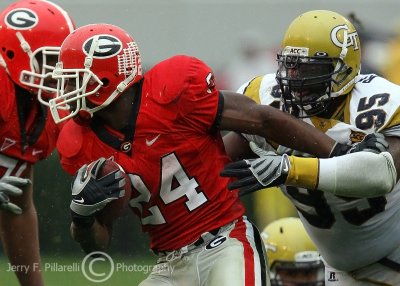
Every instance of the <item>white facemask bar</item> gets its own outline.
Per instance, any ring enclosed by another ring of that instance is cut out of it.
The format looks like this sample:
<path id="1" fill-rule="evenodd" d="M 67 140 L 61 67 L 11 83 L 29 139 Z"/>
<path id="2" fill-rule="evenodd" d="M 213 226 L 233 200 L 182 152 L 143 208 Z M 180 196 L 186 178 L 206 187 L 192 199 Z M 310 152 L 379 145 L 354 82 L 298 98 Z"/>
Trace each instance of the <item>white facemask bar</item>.
<path id="1" fill-rule="evenodd" d="M 57 87 L 57 97 L 49 101 L 50 110 L 55 121 L 57 123 L 67 120 L 77 115 L 80 110 L 85 110 L 92 116 L 93 112 L 86 104 L 86 96 L 96 93 L 103 84 L 99 78 L 90 70 L 93 62 L 93 55 L 98 45 L 99 40 L 99 36 L 94 37 L 88 54 L 84 62 L 84 69 L 63 69 L 63 65 L 62 62 L 57 63 L 53 74 L 53 78 L 58 80 Z M 64 93 L 67 86 L 65 79 L 75 79 L 76 90 L 70 92 Z M 68 103 L 74 103 L 75 107 L 69 114 L 62 117 L 60 115 L 59 110 L 66 106 L 74 106 Z M 91 78 L 98 82 L 98 86 L 90 92 L 86 93 L 86 88 Z M 79 75 L 83 74 L 81 86 L 79 82 Z"/>
<path id="2" fill-rule="evenodd" d="M 51 87 L 46 81 L 47 78 L 51 83 L 51 77 L 55 67 L 48 64 L 48 56 L 58 57 L 60 49 L 59 47 L 43 47 L 38 49 L 32 54 L 31 61 L 31 70 L 22 70 L 20 77 L 20 81 L 24 84 L 30 87 L 39 89 L 37 95 L 38 99 L 41 103 L 47 106 L 49 105 L 47 101 L 43 98 L 42 93 L 43 92 L 51 93 L 56 94 L 57 90 L 55 87 Z M 42 65 L 41 70 L 35 71 L 35 64 L 37 56 L 41 51 L 42 55 Z"/>
<path id="3" fill-rule="evenodd" d="M 103 84 L 97 76 L 89 70 L 85 69 L 62 69 L 62 63 L 58 63 L 53 73 L 53 78 L 57 80 L 57 97 L 49 101 L 50 110 L 55 121 L 57 123 L 64 121 L 77 115 L 80 110 L 90 111 L 91 109 L 86 106 L 86 97 L 97 93 Z M 69 92 L 65 92 L 69 81 L 75 80 L 75 90 Z M 97 86 L 90 92 L 86 92 L 86 88 L 89 82 L 93 85 L 97 82 Z M 69 114 L 60 113 L 60 110 L 65 109 L 65 106 L 74 107 Z M 83 81 L 80 83 L 80 78 Z"/>
<path id="4" fill-rule="evenodd" d="M 54 69 L 54 67 L 47 64 L 47 56 L 52 55 L 58 57 L 60 48 L 58 47 L 45 46 L 38 49 L 33 53 L 29 44 L 20 32 L 16 32 L 16 35 L 21 45 L 22 50 L 27 54 L 30 60 L 30 66 L 31 70 L 25 70 L 21 71 L 20 78 L 20 82 L 25 85 L 34 88 L 39 89 L 37 94 L 39 102 L 47 106 L 50 104 L 42 98 L 42 92 L 44 91 L 50 93 L 56 93 L 57 89 L 45 85 L 45 79 L 51 77 L 51 73 Z M 39 52 L 42 52 L 42 69 L 41 69 L 36 57 Z M 1 65 L 3 65 L 7 70 L 7 66 L 3 58 Z M 51 71 L 46 73 L 46 69 L 47 70 Z"/>

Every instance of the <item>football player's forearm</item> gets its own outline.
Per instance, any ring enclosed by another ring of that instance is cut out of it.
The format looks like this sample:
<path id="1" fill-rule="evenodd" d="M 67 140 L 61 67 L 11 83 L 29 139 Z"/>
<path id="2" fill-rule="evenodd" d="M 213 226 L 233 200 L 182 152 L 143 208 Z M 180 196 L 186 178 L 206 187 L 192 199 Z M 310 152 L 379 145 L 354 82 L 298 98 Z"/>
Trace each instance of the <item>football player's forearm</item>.
<path id="1" fill-rule="evenodd" d="M 70 229 L 72 238 L 79 243 L 84 251 L 88 253 L 95 251 L 105 251 L 108 247 L 110 243 L 111 233 L 111 229 L 103 225 L 96 221 L 89 229 L 78 227 L 73 223 L 71 223 L 71 227 Z"/>
<path id="2" fill-rule="evenodd" d="M 393 161 L 392 156 L 387 152 L 383 152 L 379 154 L 368 152 L 359 152 L 337 157 L 327 159 L 305 158 L 290 156 L 291 167 L 285 184 L 310 189 L 319 189 L 319 190 L 332 193 L 336 195 L 354 197 L 371 197 L 383 195 L 391 191 L 396 182 L 397 173 Z"/>
<path id="3" fill-rule="evenodd" d="M 327 158 L 335 144 L 335 141 L 321 131 L 306 123 L 290 115 L 268 105 L 259 105 L 248 97 L 230 92 L 223 91 L 224 99 L 224 108 L 221 119 L 220 126 L 221 130 L 228 130 L 235 131 L 239 133 L 253 134 L 258 135 L 290 148 L 314 155 L 321 158 Z"/>
<path id="4" fill-rule="evenodd" d="M 269 116 L 263 115 L 268 120 L 264 121 L 262 130 L 263 134 L 258 134 L 281 145 L 310 154 L 312 154 L 320 158 L 328 158 L 335 144 L 335 141 L 324 133 L 316 128 L 281 111 L 272 108 L 269 112 Z M 260 106 L 261 108 L 266 106 Z M 264 114 L 267 114 L 265 110 Z"/>

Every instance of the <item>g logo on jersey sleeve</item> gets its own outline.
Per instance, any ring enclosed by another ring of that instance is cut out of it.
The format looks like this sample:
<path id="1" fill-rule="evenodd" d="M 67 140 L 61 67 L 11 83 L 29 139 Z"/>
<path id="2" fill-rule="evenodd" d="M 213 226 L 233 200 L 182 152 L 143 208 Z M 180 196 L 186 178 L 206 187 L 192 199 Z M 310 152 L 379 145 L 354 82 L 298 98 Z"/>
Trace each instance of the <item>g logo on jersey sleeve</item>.
<path id="1" fill-rule="evenodd" d="M 121 41 L 117 38 L 113 36 L 109 35 L 97 35 L 88 39 L 88 40 L 84 42 L 83 46 L 83 50 L 86 55 L 89 55 L 92 46 L 95 40 L 99 42 L 98 43 L 94 50 L 93 57 L 94 58 L 104 59 L 112 57 L 118 54 L 121 50 L 123 46 Z"/>
<path id="2" fill-rule="evenodd" d="M 38 24 L 39 20 L 37 14 L 33 11 L 29 9 L 24 9 L 20 8 L 11 11 L 6 15 L 5 20 L 6 25 L 11 28 L 17 30 L 25 30 L 30 29 L 34 27 Z"/>

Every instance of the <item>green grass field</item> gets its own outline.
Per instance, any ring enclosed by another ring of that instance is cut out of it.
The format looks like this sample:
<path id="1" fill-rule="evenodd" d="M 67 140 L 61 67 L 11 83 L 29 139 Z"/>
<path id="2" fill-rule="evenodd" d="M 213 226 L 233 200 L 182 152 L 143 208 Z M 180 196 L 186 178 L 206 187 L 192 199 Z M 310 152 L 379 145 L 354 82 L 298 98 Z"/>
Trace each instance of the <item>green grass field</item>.
<path id="1" fill-rule="evenodd" d="M 151 271 L 152 267 L 155 263 L 155 259 L 151 257 L 140 259 L 136 259 L 120 257 L 112 257 L 114 267 L 114 271 L 111 271 L 111 263 L 105 258 L 101 260 L 88 260 L 83 264 L 83 257 L 64 257 L 60 258 L 50 257 L 42 257 L 42 270 L 44 277 L 46 286 L 84 286 L 88 285 L 107 286 L 137 286 Z M 4 257 L 0 257 L 0 286 L 19 286 L 14 274 L 10 269 L 8 262 Z M 93 282 L 88 279 L 99 281 L 104 280 L 104 282 Z M 84 271 L 89 278 L 85 277 Z M 82 271 L 83 267 L 86 270 Z"/>

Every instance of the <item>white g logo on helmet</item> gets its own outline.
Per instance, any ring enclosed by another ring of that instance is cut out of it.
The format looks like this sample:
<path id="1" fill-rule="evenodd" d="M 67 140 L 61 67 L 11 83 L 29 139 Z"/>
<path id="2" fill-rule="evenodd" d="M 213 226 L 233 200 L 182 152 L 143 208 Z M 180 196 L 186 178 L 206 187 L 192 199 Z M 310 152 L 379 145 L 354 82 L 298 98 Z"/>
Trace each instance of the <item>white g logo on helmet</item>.
<path id="1" fill-rule="evenodd" d="M 97 35 L 90 38 L 86 41 L 84 43 L 82 48 L 85 54 L 88 56 L 94 41 L 96 38 L 98 41 L 98 43 L 94 50 L 93 57 L 94 58 L 104 59 L 112 57 L 118 54 L 121 50 L 123 46 L 121 41 L 117 38 L 111 35 Z"/>
<path id="2" fill-rule="evenodd" d="M 5 23 L 10 27 L 13 29 L 18 30 L 25 30 L 30 29 L 37 25 L 39 20 L 37 14 L 33 11 L 29 9 L 21 8 L 10 11 L 6 16 L 5 19 Z"/>

